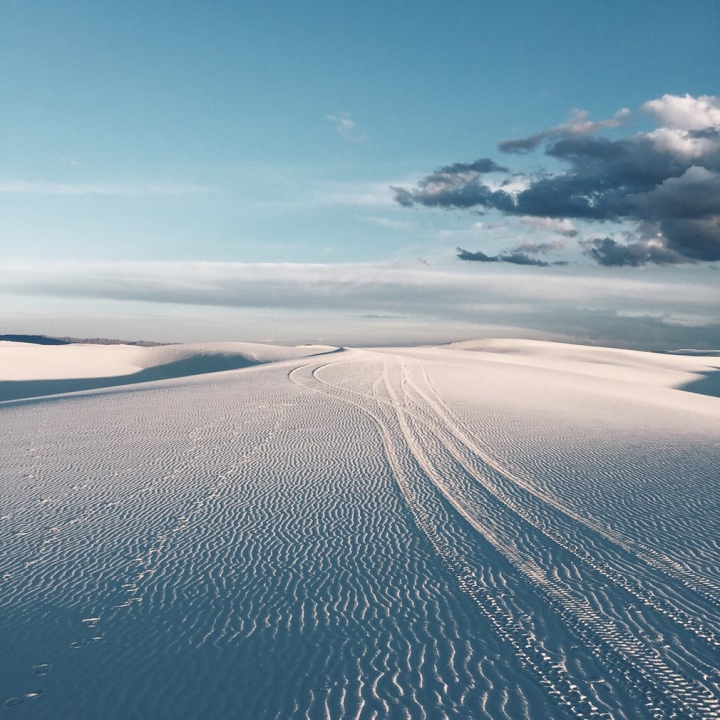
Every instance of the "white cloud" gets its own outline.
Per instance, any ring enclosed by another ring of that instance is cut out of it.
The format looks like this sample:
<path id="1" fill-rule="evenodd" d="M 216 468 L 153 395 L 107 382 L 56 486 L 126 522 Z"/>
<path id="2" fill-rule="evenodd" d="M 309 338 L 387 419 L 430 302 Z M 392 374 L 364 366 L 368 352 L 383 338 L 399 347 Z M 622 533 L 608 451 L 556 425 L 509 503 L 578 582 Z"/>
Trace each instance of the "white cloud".
<path id="1" fill-rule="evenodd" d="M 647 134 L 657 150 L 669 153 L 685 160 L 701 158 L 720 145 L 717 138 L 693 136 L 690 132 L 674 128 L 662 127 Z"/>
<path id="2" fill-rule="evenodd" d="M 716 134 L 703 135 L 692 131 L 713 130 L 720 130 L 720 97 L 706 96 L 693 97 L 689 95 L 675 96 L 666 94 L 660 98 L 646 102 L 641 108 L 653 116 L 661 127 L 647 134 L 659 151 L 667 152 L 685 160 L 700 158 L 714 151 L 720 150 L 720 141 Z"/>
<path id="3" fill-rule="evenodd" d="M 462 237 L 475 238 L 479 238 L 483 236 L 485 230 L 489 229 L 489 226 L 479 220 L 467 228 L 456 230 L 450 230 L 446 229 L 437 231 L 437 236 L 445 238 L 458 238 Z"/>
<path id="4" fill-rule="evenodd" d="M 632 116 L 630 110 L 626 108 L 622 108 L 611 118 L 598 121 L 592 121 L 588 119 L 589 113 L 585 110 L 577 109 L 573 110 L 571 117 L 568 121 L 552 129 L 558 133 L 567 132 L 571 134 L 581 135 L 586 134 L 593 134 L 603 129 L 619 127 L 629 121 Z"/>
<path id="5" fill-rule="evenodd" d="M 437 236 L 445 238 L 451 238 L 486 239 L 494 235 L 490 231 L 506 228 L 508 224 L 500 222 L 493 222 L 487 223 L 480 221 L 476 221 L 470 227 L 457 230 L 450 230 L 446 229 L 437 231 Z"/>
<path id="6" fill-rule="evenodd" d="M 493 191 L 497 191 L 501 190 L 514 198 L 529 188 L 532 183 L 532 179 L 529 176 L 518 175 L 507 178 L 486 178 L 485 185 Z M 445 187 L 438 189 L 443 191 Z"/>
<path id="7" fill-rule="evenodd" d="M 411 230 L 416 227 L 415 223 L 409 221 L 405 221 L 382 217 L 372 216 L 364 216 L 360 218 L 366 222 L 382 227 L 400 230 Z"/>
<path id="8" fill-rule="evenodd" d="M 350 113 L 346 111 L 340 111 L 333 115 L 325 115 L 326 119 L 330 121 L 334 124 L 339 135 L 344 139 L 349 141 L 358 143 L 363 142 L 367 139 L 366 135 L 359 129 L 355 120 L 353 120 Z"/>
<path id="9" fill-rule="evenodd" d="M 301 191 L 299 202 L 303 205 L 353 205 L 380 208 L 397 208 L 391 181 L 382 182 L 318 182 L 308 185 L 304 188 L 305 192 Z"/>
<path id="10" fill-rule="evenodd" d="M 675 96 L 667 94 L 659 98 L 647 102 L 642 106 L 643 110 L 653 115 L 663 127 L 687 131 L 692 130 L 704 129 L 710 127 L 720 127 L 720 97 L 706 95 L 695 97 L 688 94 L 684 96 Z"/>
<path id="11" fill-rule="evenodd" d="M 566 219 L 560 219 L 544 217 L 523 216 L 518 219 L 523 224 L 541 230 L 560 234 L 567 237 L 574 237 L 578 235 L 578 232 L 570 220 Z"/>

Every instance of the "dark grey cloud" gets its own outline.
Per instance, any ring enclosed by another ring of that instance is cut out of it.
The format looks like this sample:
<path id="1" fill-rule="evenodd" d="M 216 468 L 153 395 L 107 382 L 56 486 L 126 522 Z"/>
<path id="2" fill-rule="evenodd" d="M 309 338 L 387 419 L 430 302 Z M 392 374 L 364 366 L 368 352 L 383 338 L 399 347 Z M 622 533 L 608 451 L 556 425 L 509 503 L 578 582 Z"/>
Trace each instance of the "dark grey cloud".
<path id="1" fill-rule="evenodd" d="M 638 240 L 622 244 L 609 237 L 587 240 L 582 243 L 585 253 L 600 264 L 607 267 L 614 266 L 625 266 L 638 267 L 649 263 L 662 264 L 676 264 L 683 261 L 683 258 L 673 251 L 661 244 L 654 244 L 650 241 L 644 240 Z"/>
<path id="2" fill-rule="evenodd" d="M 467 178 L 460 175 L 442 175 L 434 173 L 419 182 L 415 189 L 393 187 L 396 202 L 404 207 L 419 205 L 449 209 L 468 209 L 481 207 L 498 209 L 510 214 L 524 214 L 515 212 L 515 204 L 512 195 L 502 189 L 494 191 L 484 184 L 478 175 Z"/>
<path id="3" fill-rule="evenodd" d="M 513 139 L 499 142 L 498 146 L 502 153 L 527 153 L 537 148 L 549 136 L 547 132 L 540 132 L 525 138 Z"/>
<path id="4" fill-rule="evenodd" d="M 522 252 L 512 251 L 508 253 L 493 256 L 489 256 L 480 251 L 472 252 L 457 246 L 457 257 L 462 260 L 474 262 L 501 262 L 525 266 L 544 267 L 566 265 L 563 261 L 550 262 L 539 259 Z"/>
<path id="5" fill-rule="evenodd" d="M 415 204 L 414 193 L 405 188 L 396 186 L 390 186 L 395 194 L 395 200 L 401 207 L 411 207 Z"/>
<path id="6" fill-rule="evenodd" d="M 424 178 L 417 184 L 417 189 L 429 198 L 436 187 L 449 187 L 466 188 L 465 192 L 461 191 L 450 205 L 461 208 L 470 208 L 478 205 L 474 188 L 484 187 L 481 180 L 481 176 L 488 173 L 510 173 L 509 169 L 499 165 L 490 158 L 481 158 L 471 163 L 457 163 L 440 168 Z M 416 193 L 405 188 L 399 187 L 392 187 L 396 200 L 401 206 L 410 207 L 416 203 Z M 443 205 L 442 199 L 437 205 Z"/>
<path id="7" fill-rule="evenodd" d="M 522 252 L 513 251 L 512 252 L 500 255 L 501 261 L 518 265 L 544 267 L 555 266 L 563 266 L 568 264 L 564 261 L 552 261 L 554 262 L 545 261 Z"/>
<path id="8" fill-rule="evenodd" d="M 666 219 L 659 223 L 669 248 L 690 259 L 702 261 L 720 261 L 720 245 L 718 239 L 720 235 L 720 216 L 716 215 L 705 218 L 697 219 Z"/>
<path id="9" fill-rule="evenodd" d="M 435 172 L 438 174 L 447 175 L 456 174 L 502 172 L 506 173 L 510 170 L 503 166 L 498 165 L 496 162 L 489 158 L 482 158 L 470 163 L 456 163 L 444 167 Z"/>
<path id="10" fill-rule="evenodd" d="M 523 243 L 514 248 L 513 252 L 518 252 L 530 254 L 547 254 L 551 252 L 562 250 L 565 246 L 565 242 L 561 240 L 560 241 L 542 242 L 538 243 L 528 242 Z"/>
<path id="11" fill-rule="evenodd" d="M 500 143 L 503 152 L 529 151 L 543 144 L 545 154 L 567 166 L 565 171 L 557 173 L 508 177 L 505 183 L 489 184 L 480 171 L 461 171 L 469 164 L 450 165 L 427 176 L 412 188 L 396 188 L 396 199 L 401 205 L 459 209 L 496 210 L 508 215 L 560 220 L 575 219 L 634 223 L 643 228 L 651 225 L 654 238 L 650 243 L 642 232 L 623 246 L 610 238 L 593 239 L 584 247 L 591 258 L 604 265 L 634 265 L 720 260 L 720 98 L 664 96 L 643 106 L 661 122 L 657 130 L 614 140 L 593 134 L 600 129 L 620 125 L 622 118 L 592 123 L 582 114 L 567 123 L 524 138 Z"/>
<path id="12" fill-rule="evenodd" d="M 701 129 L 688 131 L 689 136 L 694 139 L 716 139 L 720 138 L 720 130 L 715 127 L 709 127 Z"/>
<path id="13" fill-rule="evenodd" d="M 462 260 L 477 262 L 499 262 L 499 256 L 489 256 L 482 252 L 481 251 L 471 252 L 460 247 L 456 248 L 458 258 Z"/>
<path id="14" fill-rule="evenodd" d="M 550 263 L 537 258 L 534 258 L 524 253 L 514 252 L 500 256 L 501 261 L 518 265 L 544 267 L 548 267 Z"/>

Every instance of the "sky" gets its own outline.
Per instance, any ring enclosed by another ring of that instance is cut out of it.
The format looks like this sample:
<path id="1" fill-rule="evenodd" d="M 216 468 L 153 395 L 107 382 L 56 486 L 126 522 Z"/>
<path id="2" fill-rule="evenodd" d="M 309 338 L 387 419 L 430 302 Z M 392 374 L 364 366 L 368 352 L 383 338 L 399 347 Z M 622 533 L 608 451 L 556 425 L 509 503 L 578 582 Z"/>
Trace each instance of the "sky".
<path id="1" fill-rule="evenodd" d="M 358 345 L 436 343 L 475 337 L 531 337 L 649 349 L 720 348 L 720 5 L 714 0 L 597 3 L 586 0 L 411 2 L 188 2 L 6 1 L 0 11 L 0 254 L 0 332 L 175 341 L 231 340 Z"/>

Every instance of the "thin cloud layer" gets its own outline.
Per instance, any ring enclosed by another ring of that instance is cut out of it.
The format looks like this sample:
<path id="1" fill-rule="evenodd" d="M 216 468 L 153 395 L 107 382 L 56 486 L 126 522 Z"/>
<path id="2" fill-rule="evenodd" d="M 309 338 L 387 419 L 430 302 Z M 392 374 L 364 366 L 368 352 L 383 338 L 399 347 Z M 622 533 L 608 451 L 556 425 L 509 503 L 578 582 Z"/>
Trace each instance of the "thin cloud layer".
<path id="1" fill-rule="evenodd" d="M 156 195 L 204 195 L 217 192 L 216 188 L 198 185 L 178 183 L 152 182 L 129 184 L 107 183 L 100 182 L 72 183 L 31 182 L 16 180 L 0 182 L 0 194 L 64 195 L 78 196 L 91 195 L 115 196 L 124 197 L 138 197 Z"/>
<path id="2" fill-rule="evenodd" d="M 570 220 L 545 217 L 524 216 L 519 218 L 520 222 L 525 225 L 537 229 L 559 234 L 565 237 L 576 237 L 579 233 Z"/>
<path id="3" fill-rule="evenodd" d="M 528 152 L 542 145 L 547 156 L 566 165 L 566 171 L 553 174 L 510 174 L 490 159 L 447 166 L 431 174 L 411 188 L 395 188 L 396 202 L 405 207 L 418 206 L 448 209 L 483 209 L 540 221 L 561 223 L 573 220 L 627 222 L 635 224 L 636 233 L 621 244 L 612 238 L 594 238 L 582 242 L 587 255 L 603 266 L 661 264 L 720 260 L 720 97 L 665 96 L 644 104 L 642 110 L 652 115 L 660 127 L 652 131 L 612 140 L 596 134 L 602 129 L 621 126 L 630 114 L 624 109 L 611 119 L 592 123 L 585 114 L 576 113 L 569 122 L 524 138 L 499 143 L 504 153 Z M 498 184 L 485 181 L 486 172 L 505 173 L 507 177 Z"/>
<path id="4" fill-rule="evenodd" d="M 318 327 L 326 326 L 329 316 L 341 319 L 349 337 L 353 334 L 352 319 L 362 315 L 389 315 L 428 320 L 440 329 L 450 322 L 483 323 L 515 328 L 513 336 L 521 329 L 564 334 L 577 340 L 644 348 L 713 347 L 720 345 L 720 327 L 716 319 L 720 288 L 709 276 L 704 282 L 674 282 L 671 292 L 664 277 L 610 277 L 595 270 L 581 274 L 544 269 L 542 282 L 533 268 L 519 267 L 506 257 L 501 261 L 485 263 L 483 273 L 438 270 L 415 263 L 407 266 L 364 264 L 312 265 L 270 263 L 258 264 L 191 262 L 66 262 L 7 261 L 0 272 L 0 295 L 33 298 L 33 303 L 46 303 L 46 308 L 55 308 L 59 301 L 101 301 L 138 302 L 165 308 L 164 313 L 183 314 L 182 305 L 236 309 L 245 317 L 256 311 L 274 310 L 289 311 L 308 319 L 319 318 Z"/>
<path id="5" fill-rule="evenodd" d="M 371 306 L 393 303 L 394 310 L 448 306 L 454 309 L 459 303 L 520 301 L 533 303 L 561 301 L 581 304 L 586 301 L 593 306 L 620 298 L 634 308 L 659 305 L 667 296 L 667 283 L 632 279 L 556 275 L 554 288 L 538 282 L 535 275 L 509 269 L 481 277 L 471 273 L 432 269 L 415 264 L 404 266 L 381 264 L 326 264 L 129 261 L 6 261 L 0 273 L 0 293 L 147 302 L 235 307 L 324 308 L 328 307 L 371 310 Z M 696 283 L 676 285 L 675 300 L 681 308 L 720 302 L 720 286 Z"/>

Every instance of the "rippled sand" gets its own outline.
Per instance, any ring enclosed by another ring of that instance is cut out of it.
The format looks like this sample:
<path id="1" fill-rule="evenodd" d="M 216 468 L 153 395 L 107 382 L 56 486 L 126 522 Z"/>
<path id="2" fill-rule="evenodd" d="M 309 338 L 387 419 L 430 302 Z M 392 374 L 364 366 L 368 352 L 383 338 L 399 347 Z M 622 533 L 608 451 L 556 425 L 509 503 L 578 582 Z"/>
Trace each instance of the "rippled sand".
<path id="1" fill-rule="evenodd" d="M 504 718 L 720 718 L 720 398 L 679 390 L 716 371 L 717 360 L 513 343 L 428 349 L 324 352 L 320 347 L 244 369 L 0 403 L 0 649 L 0 713 L 9 718 L 149 719 Z"/>

